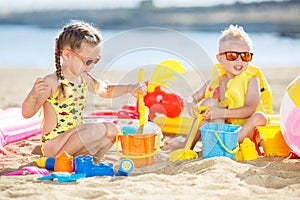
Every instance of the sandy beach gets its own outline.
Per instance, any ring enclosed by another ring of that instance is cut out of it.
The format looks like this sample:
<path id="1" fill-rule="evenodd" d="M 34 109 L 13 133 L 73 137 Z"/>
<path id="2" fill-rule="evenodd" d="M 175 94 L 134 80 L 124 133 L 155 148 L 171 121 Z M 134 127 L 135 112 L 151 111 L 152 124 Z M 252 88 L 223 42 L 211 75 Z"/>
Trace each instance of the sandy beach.
<path id="1" fill-rule="evenodd" d="M 167 150 L 161 150 L 157 156 L 158 163 L 135 171 L 128 177 L 108 176 L 85 178 L 69 183 L 59 183 L 55 181 L 38 181 L 37 178 L 41 175 L 27 175 L 7 177 L 0 176 L 0 199 L 123 199 L 222 199 L 300 199 L 300 160 L 281 157 L 260 157 L 256 160 L 238 162 L 225 157 L 221 157 L 205 159 L 200 158 L 195 160 L 185 161 L 180 161 L 172 163 L 168 162 L 168 157 L 171 152 Z M 2 93 L 0 97 L 0 110 L 16 106 L 21 106 L 23 100 L 37 77 L 41 77 L 52 70 L 26 69 L 16 69 L 0 68 L 0 89 Z M 28 139 L 6 145 L 4 151 L 0 151 L 0 175 L 17 170 L 26 166 L 35 166 L 34 160 L 41 156 L 34 151 L 39 144 L 40 134 Z M 267 68 L 262 70 L 270 84 L 273 94 L 274 113 L 279 115 L 280 104 L 287 85 L 300 74 L 300 67 Z M 120 109 L 123 104 L 134 103 L 134 98 L 125 96 L 114 101 L 110 101 L 92 97 L 87 106 L 87 110 L 94 109 Z M 121 80 L 134 82 L 138 79 L 135 73 L 130 74 L 125 78 L 123 71 L 114 71 L 100 76 L 113 82 Z M 189 82 L 189 90 L 185 90 L 185 85 L 179 81 L 173 85 L 182 97 L 187 96 L 202 83 L 194 81 Z M 119 160 L 113 148 L 103 159 L 107 162 L 113 162 L 116 169 L 119 164 Z M 196 75 L 192 70 L 183 75 L 184 79 L 196 80 Z M 203 77 L 208 77 L 208 72 L 203 72 Z"/>

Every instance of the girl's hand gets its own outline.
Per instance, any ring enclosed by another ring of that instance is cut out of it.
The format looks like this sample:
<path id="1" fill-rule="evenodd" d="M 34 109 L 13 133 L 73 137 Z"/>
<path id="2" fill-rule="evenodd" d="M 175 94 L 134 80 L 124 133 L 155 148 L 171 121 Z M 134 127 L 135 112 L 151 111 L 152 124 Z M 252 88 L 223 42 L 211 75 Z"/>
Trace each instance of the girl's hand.
<path id="1" fill-rule="evenodd" d="M 143 93 L 141 94 L 146 95 L 147 93 L 147 85 L 144 83 L 139 83 L 141 82 L 134 84 L 132 84 L 128 85 L 128 92 L 129 92 L 135 97 L 137 97 L 139 93 Z"/>
<path id="2" fill-rule="evenodd" d="M 34 99 L 38 99 L 41 94 L 45 92 L 48 85 L 44 80 L 45 79 L 39 78 L 35 80 L 35 82 L 31 92 L 32 96 Z"/>

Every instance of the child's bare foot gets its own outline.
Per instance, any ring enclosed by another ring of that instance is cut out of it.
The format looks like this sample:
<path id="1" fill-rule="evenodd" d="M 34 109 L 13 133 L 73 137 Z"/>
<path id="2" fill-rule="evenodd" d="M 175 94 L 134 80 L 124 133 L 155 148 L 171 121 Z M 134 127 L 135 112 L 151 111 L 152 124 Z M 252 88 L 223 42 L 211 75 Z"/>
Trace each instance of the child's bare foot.
<path id="1" fill-rule="evenodd" d="M 181 137 L 175 137 L 173 138 L 169 137 L 165 137 L 164 141 L 163 139 L 164 147 L 164 148 L 169 149 L 172 151 L 176 150 L 177 149 L 184 148 L 185 146 L 185 141 L 184 143 L 185 138 Z"/>

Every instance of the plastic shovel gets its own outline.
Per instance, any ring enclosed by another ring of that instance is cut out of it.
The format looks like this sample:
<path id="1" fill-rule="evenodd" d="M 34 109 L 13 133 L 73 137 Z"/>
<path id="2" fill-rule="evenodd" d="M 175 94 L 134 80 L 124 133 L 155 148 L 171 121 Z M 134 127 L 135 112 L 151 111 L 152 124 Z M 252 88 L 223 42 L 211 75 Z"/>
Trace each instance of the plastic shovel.
<path id="1" fill-rule="evenodd" d="M 138 103 L 139 121 L 139 127 L 136 133 L 138 134 L 142 134 L 143 132 L 145 122 L 148 120 L 149 111 L 148 107 L 145 106 L 144 101 L 144 97 L 142 93 L 139 93 L 138 96 Z M 144 68 L 140 68 L 138 76 L 138 82 L 141 82 L 141 84 L 144 80 Z"/>
<path id="2" fill-rule="evenodd" d="M 181 149 L 178 149 L 172 152 L 170 156 L 169 161 L 172 162 L 179 160 L 183 160 L 196 159 L 198 158 L 198 154 L 194 151 L 190 149 L 194 139 L 197 133 L 197 131 L 201 121 L 203 120 L 203 118 L 202 114 L 197 113 L 197 118 L 194 119 L 188 134 L 189 136 L 187 143 L 186 142 L 185 148 Z M 198 106 L 198 110 L 205 111 L 207 107 L 205 106 Z"/>

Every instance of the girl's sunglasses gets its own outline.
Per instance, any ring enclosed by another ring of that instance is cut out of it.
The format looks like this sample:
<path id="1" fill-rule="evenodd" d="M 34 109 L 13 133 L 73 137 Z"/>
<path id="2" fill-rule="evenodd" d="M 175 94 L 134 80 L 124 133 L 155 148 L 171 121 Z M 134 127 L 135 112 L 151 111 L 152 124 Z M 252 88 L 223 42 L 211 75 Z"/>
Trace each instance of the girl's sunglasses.
<path id="1" fill-rule="evenodd" d="M 63 49 L 60 51 L 66 51 L 70 52 L 70 53 L 78 58 L 87 66 L 89 66 L 89 65 L 98 63 L 101 57 L 100 56 L 99 54 L 96 59 L 88 58 L 86 58 L 69 49 Z"/>
<path id="2" fill-rule="evenodd" d="M 239 56 L 241 57 L 242 61 L 247 62 L 251 61 L 253 57 L 253 53 L 247 52 L 240 52 L 230 51 L 226 51 L 228 52 L 223 52 L 219 53 L 219 55 L 223 55 L 225 54 L 227 60 L 229 61 L 233 61 L 237 60 Z"/>

